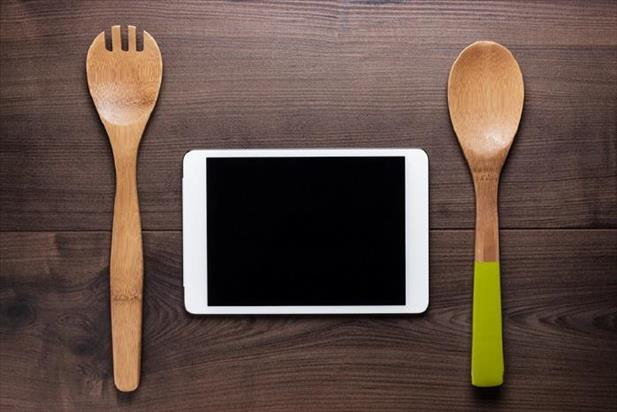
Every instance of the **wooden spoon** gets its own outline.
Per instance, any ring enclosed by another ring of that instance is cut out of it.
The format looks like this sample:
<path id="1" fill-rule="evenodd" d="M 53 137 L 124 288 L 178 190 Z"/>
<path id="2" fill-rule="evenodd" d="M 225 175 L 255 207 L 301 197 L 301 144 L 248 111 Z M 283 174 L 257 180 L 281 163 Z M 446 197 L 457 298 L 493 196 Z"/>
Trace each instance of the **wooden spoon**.
<path id="1" fill-rule="evenodd" d="M 504 368 L 502 343 L 498 219 L 498 187 L 501 171 L 519 125 L 524 101 L 524 86 L 522 74 L 516 60 L 508 49 L 497 43 L 488 41 L 480 41 L 472 44 L 462 51 L 451 68 L 448 84 L 448 102 L 451 121 L 474 180 L 476 204 L 475 252 L 471 379 L 474 386 L 487 387 L 502 385 Z"/>
<path id="2" fill-rule="evenodd" d="M 89 48 L 86 65 L 89 90 L 101 120 L 106 129 L 113 152 L 116 175 L 116 183 L 110 264 L 110 289 L 114 380 L 119 391 L 133 391 L 138 387 L 140 378 L 142 320 L 143 263 L 141 228 L 136 180 L 137 154 L 142 135 L 157 100 L 162 78 L 162 59 L 157 43 L 151 35 L 144 31 L 143 51 L 136 50 L 136 28 L 128 25 L 128 51 L 122 51 L 120 26 L 113 26 L 111 30 L 112 36 L 112 51 L 107 51 L 103 31 L 96 37 Z"/>

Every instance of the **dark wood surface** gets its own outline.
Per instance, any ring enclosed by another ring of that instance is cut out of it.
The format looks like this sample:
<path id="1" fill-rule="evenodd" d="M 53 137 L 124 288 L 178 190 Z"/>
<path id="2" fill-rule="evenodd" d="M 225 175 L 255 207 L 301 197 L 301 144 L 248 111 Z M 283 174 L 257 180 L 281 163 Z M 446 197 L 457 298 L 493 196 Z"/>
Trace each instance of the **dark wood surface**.
<path id="1" fill-rule="evenodd" d="M 275 2 L 119 1 L 49 2 L 8 0 L 0 2 L 0 258 L 0 409 L 104 410 L 131 406 L 142 410 L 195 408 L 217 411 L 476 409 L 615 410 L 617 403 L 617 2 L 606 1 L 528 2 Z M 429 311 L 421 316 L 286 316 L 194 317 L 183 310 L 181 274 L 181 162 L 184 152 L 196 148 L 264 148 L 268 147 L 423 147 L 430 155 L 431 294 Z M 141 147 L 139 173 L 146 269 L 144 351 L 141 388 L 132 395 L 117 394 L 112 382 L 108 298 L 108 263 L 113 196 L 113 165 L 107 138 L 88 95 L 85 77 L 85 53 L 95 35 L 113 24 L 133 24 L 154 34 L 164 55 L 164 77 L 161 96 Z M 460 49 L 479 38 L 497 40 L 511 49 L 521 65 L 527 86 L 523 121 L 503 174 L 500 196 L 506 383 L 499 391 L 474 391 L 469 384 L 470 327 L 474 207 L 472 182 L 449 123 L 446 102 L 446 81 L 449 68 Z"/>

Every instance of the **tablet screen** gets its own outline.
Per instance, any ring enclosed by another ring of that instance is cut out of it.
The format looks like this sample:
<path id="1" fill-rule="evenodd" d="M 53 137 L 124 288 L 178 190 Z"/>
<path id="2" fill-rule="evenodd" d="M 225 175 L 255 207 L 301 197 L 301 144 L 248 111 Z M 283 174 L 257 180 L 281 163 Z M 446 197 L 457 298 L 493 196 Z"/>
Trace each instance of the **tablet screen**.
<path id="1" fill-rule="evenodd" d="M 207 280 L 208 305 L 215 306 L 405 305 L 405 157 L 274 157 L 208 158 L 206 162 Z"/>

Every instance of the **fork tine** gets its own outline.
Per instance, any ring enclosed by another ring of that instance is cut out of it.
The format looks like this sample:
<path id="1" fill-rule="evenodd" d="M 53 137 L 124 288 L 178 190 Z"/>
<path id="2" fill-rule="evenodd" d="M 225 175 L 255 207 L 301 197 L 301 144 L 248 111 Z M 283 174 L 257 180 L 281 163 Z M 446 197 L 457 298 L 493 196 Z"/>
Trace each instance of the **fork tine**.
<path id="1" fill-rule="evenodd" d="M 144 30 L 143 35 L 144 39 L 143 40 L 143 46 L 144 50 L 150 49 L 148 51 L 150 52 L 154 50 L 158 49 L 158 47 L 155 41 L 151 35 L 148 32 Z"/>
<path id="2" fill-rule="evenodd" d="M 117 52 L 122 51 L 121 38 L 121 32 L 120 25 L 114 25 L 116 26 L 112 26 L 111 30 L 112 36 L 112 50 L 113 52 Z"/>
<path id="3" fill-rule="evenodd" d="M 131 25 L 128 25 L 128 51 L 131 52 L 135 52 L 136 50 L 136 27 Z"/>

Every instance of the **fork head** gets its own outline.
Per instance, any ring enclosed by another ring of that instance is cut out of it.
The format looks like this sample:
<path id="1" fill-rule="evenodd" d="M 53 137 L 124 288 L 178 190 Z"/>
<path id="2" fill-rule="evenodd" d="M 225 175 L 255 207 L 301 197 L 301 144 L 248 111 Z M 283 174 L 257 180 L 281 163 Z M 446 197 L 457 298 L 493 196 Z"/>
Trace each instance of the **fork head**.
<path id="1" fill-rule="evenodd" d="M 156 103 L 162 79 L 162 57 L 156 41 L 149 33 L 143 31 L 143 51 L 137 51 L 136 27 L 128 25 L 128 50 L 122 50 L 120 25 L 111 27 L 112 41 L 112 50 L 107 50 L 105 43 L 105 35 L 102 31 L 93 41 L 88 51 L 86 67 L 89 90 L 100 117 L 105 125 L 127 125 L 141 122 L 145 125 Z"/>

